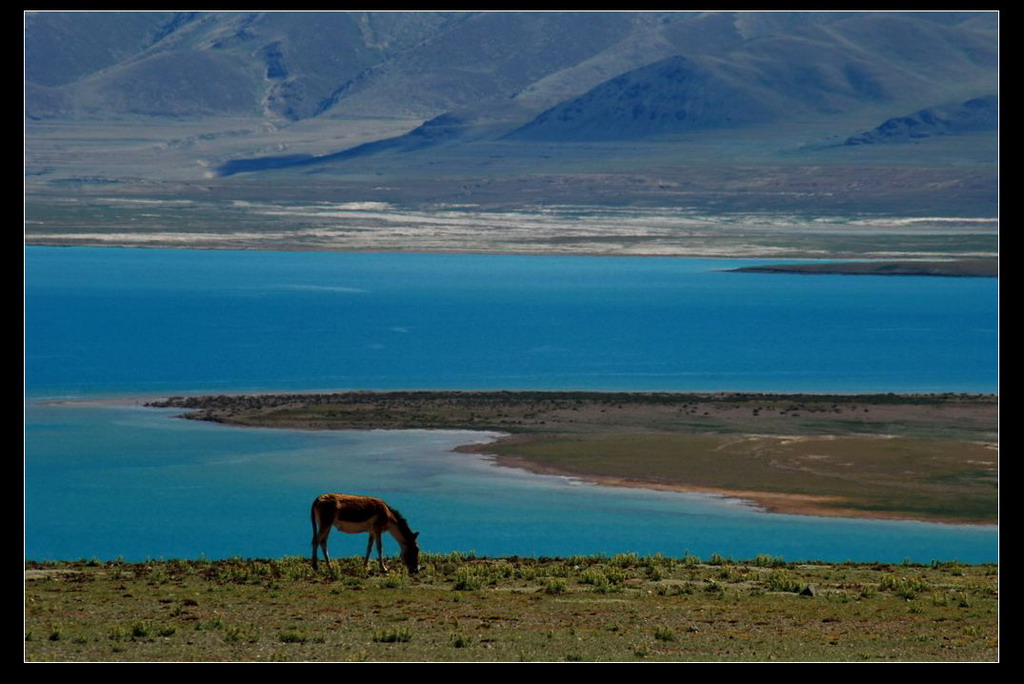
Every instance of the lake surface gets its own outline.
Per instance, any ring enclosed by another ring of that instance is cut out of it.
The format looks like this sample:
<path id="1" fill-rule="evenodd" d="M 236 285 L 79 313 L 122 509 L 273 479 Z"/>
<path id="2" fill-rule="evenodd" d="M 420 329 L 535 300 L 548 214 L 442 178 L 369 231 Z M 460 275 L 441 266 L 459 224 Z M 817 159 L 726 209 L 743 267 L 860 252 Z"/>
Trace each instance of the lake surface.
<path id="1" fill-rule="evenodd" d="M 317 493 L 330 490 L 378 493 L 403 510 L 428 551 L 473 550 L 482 555 L 560 555 L 580 553 L 720 553 L 740 559 L 767 552 L 788 559 L 994 562 L 997 536 L 995 528 L 770 515 L 719 497 L 604 488 L 494 466 L 480 457 L 450 452 L 452 446 L 491 438 L 479 433 L 414 431 L 322 433 L 285 430 L 251 430 L 181 421 L 168 411 L 96 403 L 100 399 L 194 393 L 326 389 L 551 389 L 809 392 L 997 392 L 997 297 L 995 280 L 727 273 L 725 269 L 770 262 L 761 260 L 252 252 L 67 248 L 27 248 L 26 259 L 26 558 L 278 556 L 309 553 L 308 506 Z M 363 538 L 337 534 L 330 545 L 338 556 L 363 551 Z"/>

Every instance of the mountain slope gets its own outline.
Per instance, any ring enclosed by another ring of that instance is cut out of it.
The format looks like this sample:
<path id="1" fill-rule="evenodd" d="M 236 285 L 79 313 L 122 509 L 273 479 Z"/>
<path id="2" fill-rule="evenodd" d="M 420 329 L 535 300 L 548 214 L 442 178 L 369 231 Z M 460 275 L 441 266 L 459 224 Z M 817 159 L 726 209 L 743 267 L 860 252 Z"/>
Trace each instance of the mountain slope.
<path id="1" fill-rule="evenodd" d="M 548 110 L 525 126 L 508 135 L 509 139 L 543 141 L 617 140 L 690 130 L 768 121 L 776 116 L 770 105 L 704 67 L 681 56 L 674 56 L 627 73 L 598 86 L 582 96 Z"/>
<path id="2" fill-rule="evenodd" d="M 650 203 L 758 211 L 782 207 L 846 212 L 871 210 L 953 215 L 990 215 L 997 199 L 996 109 L 972 109 L 975 120 L 948 107 L 998 93 L 998 12 L 959 12 L 214 12 L 146 13 L 44 12 L 26 14 L 26 185 L 44 193 L 148 193 L 179 181 L 225 197 L 292 197 L 413 202 L 463 202 L 505 206 L 527 201 L 562 203 Z M 928 144 L 901 146 L 862 143 L 918 137 L 929 134 Z M 43 212 L 59 211 L 43 200 Z"/>
<path id="3" fill-rule="evenodd" d="M 784 32 L 737 19 L 733 26 L 750 36 L 713 55 L 673 56 L 613 78 L 580 96 L 553 107 L 509 136 L 519 140 L 601 140 L 624 139 L 779 120 L 818 119 L 909 103 L 930 104 L 957 96 L 978 96 L 995 89 L 996 47 L 987 31 L 948 26 L 901 16 L 858 15 L 821 25 L 792 18 Z"/>
<path id="4" fill-rule="evenodd" d="M 975 98 L 959 104 L 927 108 L 906 116 L 891 118 L 872 130 L 847 138 L 843 144 L 850 146 L 855 145 L 903 142 L 938 136 L 997 130 L 998 124 L 998 100 L 996 94 L 979 98 Z"/>
<path id="5" fill-rule="evenodd" d="M 564 107 L 547 119 L 558 120 L 577 97 L 575 122 L 607 115 L 631 121 L 593 91 L 630 72 L 638 80 L 645 69 L 670 58 L 685 60 L 686 72 L 698 90 L 635 103 L 654 115 L 654 133 L 666 126 L 661 108 L 687 111 L 700 103 L 708 112 L 689 123 L 709 124 L 715 108 L 742 109 L 732 118 L 762 120 L 760 109 L 790 111 L 794 105 L 820 114 L 840 113 L 871 104 L 904 102 L 898 112 L 995 92 L 996 36 L 995 13 L 804 13 L 666 12 L 39 12 L 26 14 L 26 111 L 31 118 L 112 120 L 124 117 L 252 115 L 280 124 L 319 117 L 338 118 L 416 117 L 424 121 L 445 113 L 515 102 L 520 127 L 546 110 Z"/>
<path id="6" fill-rule="evenodd" d="M 26 55 L 27 109 L 30 117 L 68 119 L 113 119 L 123 116 L 194 116 L 243 113 L 293 121 L 317 115 L 340 85 L 358 78 L 362 73 L 442 31 L 452 21 L 462 21 L 462 15 L 430 13 L 275 12 L 101 13 L 40 12 L 26 15 Z M 173 106 L 165 110 L 140 102 L 168 85 L 180 84 Z M 54 44 L 71 45 L 64 49 L 51 49 Z M 230 105 L 221 91 L 232 93 Z"/>

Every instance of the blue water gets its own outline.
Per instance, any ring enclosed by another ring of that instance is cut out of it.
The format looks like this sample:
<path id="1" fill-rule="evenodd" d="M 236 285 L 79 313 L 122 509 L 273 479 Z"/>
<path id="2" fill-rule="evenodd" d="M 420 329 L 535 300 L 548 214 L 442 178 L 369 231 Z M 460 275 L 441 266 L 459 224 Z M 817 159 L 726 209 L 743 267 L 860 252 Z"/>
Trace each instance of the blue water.
<path id="1" fill-rule="evenodd" d="M 429 551 L 473 550 L 480 554 L 559 555 L 582 553 L 720 553 L 743 559 L 765 552 L 791 559 L 984 562 L 996 560 L 995 528 L 839 520 L 766 514 L 718 497 L 611 489 L 496 467 L 478 457 L 450 452 L 452 446 L 489 437 L 472 433 L 414 431 L 325 433 L 230 428 L 178 420 L 172 412 L 83 401 L 103 398 L 211 392 L 393 388 L 808 391 L 813 392 L 997 392 L 997 300 L 995 280 L 741 274 L 723 272 L 754 260 L 252 252 L 63 248 L 26 249 L 26 558 L 274 556 L 309 553 L 308 503 L 323 490 L 381 494 L 404 511 Z M 363 550 L 362 539 L 338 534 L 331 542 L 337 555 Z"/>

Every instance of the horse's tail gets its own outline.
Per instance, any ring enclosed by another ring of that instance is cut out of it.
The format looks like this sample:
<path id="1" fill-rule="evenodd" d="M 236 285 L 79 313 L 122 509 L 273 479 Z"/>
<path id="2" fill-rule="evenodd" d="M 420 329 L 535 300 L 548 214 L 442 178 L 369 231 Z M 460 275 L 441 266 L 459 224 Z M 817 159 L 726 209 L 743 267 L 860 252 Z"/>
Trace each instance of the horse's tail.
<path id="1" fill-rule="evenodd" d="M 311 521 L 313 532 L 314 538 L 316 535 L 318 530 L 317 509 L 317 504 L 319 500 L 319 497 L 312 502 L 310 514 L 311 516 Z"/>
<path id="2" fill-rule="evenodd" d="M 317 569 L 318 563 L 317 553 L 318 537 L 318 527 L 317 504 L 319 500 L 319 496 L 311 505 L 311 521 L 313 533 L 312 532 L 311 551 L 311 562 L 314 569 Z"/>

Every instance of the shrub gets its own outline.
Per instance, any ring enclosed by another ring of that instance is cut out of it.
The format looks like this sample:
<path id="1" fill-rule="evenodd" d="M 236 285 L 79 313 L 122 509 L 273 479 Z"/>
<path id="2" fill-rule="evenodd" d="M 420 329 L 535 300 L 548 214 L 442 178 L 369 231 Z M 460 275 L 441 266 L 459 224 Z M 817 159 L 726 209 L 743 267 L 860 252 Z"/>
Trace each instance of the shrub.
<path id="1" fill-rule="evenodd" d="M 607 576 L 599 570 L 588 568 L 581 575 L 579 581 L 584 584 L 588 584 L 598 588 L 607 587 L 610 583 L 610 582 Z"/>
<path id="2" fill-rule="evenodd" d="M 692 568 L 698 566 L 701 562 L 699 557 L 686 550 L 682 559 L 682 563 L 685 567 Z"/>
<path id="3" fill-rule="evenodd" d="M 131 635 L 134 638 L 145 638 L 151 635 L 152 629 L 151 625 L 144 621 L 138 621 L 132 624 Z"/>
<path id="4" fill-rule="evenodd" d="M 671 628 L 665 627 L 657 627 L 654 631 L 654 637 L 659 640 L 664 641 L 675 641 L 675 636 L 674 632 Z"/>
<path id="5" fill-rule="evenodd" d="M 781 556 L 771 556 L 767 554 L 757 554 L 751 564 L 760 567 L 782 567 L 787 565 Z"/>
<path id="6" fill-rule="evenodd" d="M 403 628 L 374 634 L 373 641 L 380 643 L 403 643 L 411 641 L 412 637 L 411 631 Z"/>
<path id="7" fill-rule="evenodd" d="M 612 557 L 609 562 L 613 565 L 623 568 L 635 567 L 641 564 L 641 561 L 636 553 L 621 553 L 613 556 Z"/>
<path id="8" fill-rule="evenodd" d="M 292 629 L 291 629 L 280 632 L 279 637 L 280 641 L 284 643 L 304 643 L 308 641 L 308 636 L 298 630 Z"/>
<path id="9" fill-rule="evenodd" d="M 545 593 L 555 595 L 567 593 L 567 586 L 565 581 L 559 578 L 549 579 L 544 589 Z"/>
<path id="10" fill-rule="evenodd" d="M 482 588 L 483 584 L 483 580 L 466 565 L 457 569 L 455 573 L 454 584 L 454 589 L 461 591 L 474 591 Z"/>
<path id="11" fill-rule="evenodd" d="M 389 574 L 380 581 L 380 586 L 384 588 L 394 589 L 403 588 L 406 584 L 405 576 L 403 575 Z"/>
<path id="12" fill-rule="evenodd" d="M 452 646 L 455 648 L 464 648 L 470 646 L 472 642 L 472 638 L 459 634 L 453 634 L 451 637 Z"/>
<path id="13" fill-rule="evenodd" d="M 922 579 L 914 577 L 897 577 L 891 574 L 884 574 L 879 585 L 880 590 L 885 591 L 890 591 L 898 596 L 909 600 L 915 598 L 918 593 L 929 589 L 927 582 Z"/>
<path id="14" fill-rule="evenodd" d="M 764 581 L 767 591 L 799 593 L 802 588 L 800 584 L 791 578 L 786 570 L 777 570 L 769 573 Z"/>

